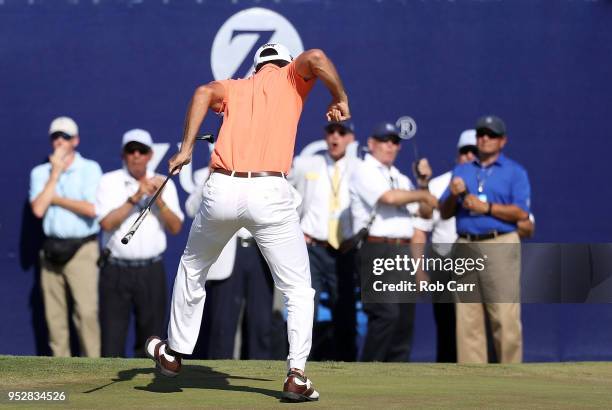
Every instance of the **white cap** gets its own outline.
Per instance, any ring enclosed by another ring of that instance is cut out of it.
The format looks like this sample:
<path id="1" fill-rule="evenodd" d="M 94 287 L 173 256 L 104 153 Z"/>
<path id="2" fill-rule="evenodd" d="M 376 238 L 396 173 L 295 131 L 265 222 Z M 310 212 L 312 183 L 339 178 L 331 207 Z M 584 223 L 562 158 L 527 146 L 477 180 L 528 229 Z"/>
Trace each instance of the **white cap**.
<path id="1" fill-rule="evenodd" d="M 50 125 L 49 132 L 49 136 L 57 132 L 62 132 L 71 136 L 72 137 L 78 135 L 78 127 L 75 121 L 71 117 L 62 116 L 54 119 Z"/>
<path id="2" fill-rule="evenodd" d="M 153 148 L 153 142 L 150 133 L 142 129 L 133 129 L 128 131 L 123 135 L 122 146 L 123 147 L 131 142 L 137 142 L 147 146 L 150 148 Z"/>
<path id="3" fill-rule="evenodd" d="M 266 62 L 276 60 L 281 60 L 291 62 L 293 59 L 287 47 L 283 45 L 275 43 L 268 43 L 261 46 L 256 52 L 254 58 L 254 67 L 256 67 L 260 64 Z M 274 50 L 267 52 L 271 55 L 266 55 L 262 57 L 261 54 L 266 50 Z"/>
<path id="4" fill-rule="evenodd" d="M 475 146 L 477 145 L 476 138 L 476 130 L 472 129 L 468 129 L 468 130 L 463 131 L 460 136 L 457 146 L 458 150 L 466 146 Z"/>

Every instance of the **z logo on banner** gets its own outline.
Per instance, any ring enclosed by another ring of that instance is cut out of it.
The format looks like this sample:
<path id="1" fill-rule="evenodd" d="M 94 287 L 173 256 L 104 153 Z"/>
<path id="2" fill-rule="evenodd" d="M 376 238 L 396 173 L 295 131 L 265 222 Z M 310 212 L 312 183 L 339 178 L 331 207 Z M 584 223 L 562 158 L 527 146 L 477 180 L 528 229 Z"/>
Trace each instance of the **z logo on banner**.
<path id="1" fill-rule="evenodd" d="M 254 53 L 262 44 L 278 42 L 286 46 L 295 57 L 303 51 L 302 41 L 295 27 L 283 16 L 269 9 L 256 7 L 243 10 L 233 15 L 221 26 L 214 39 L 211 52 L 211 65 L 213 76 L 216 80 L 235 78 L 245 78 L 251 75 L 254 69 L 253 64 Z"/>

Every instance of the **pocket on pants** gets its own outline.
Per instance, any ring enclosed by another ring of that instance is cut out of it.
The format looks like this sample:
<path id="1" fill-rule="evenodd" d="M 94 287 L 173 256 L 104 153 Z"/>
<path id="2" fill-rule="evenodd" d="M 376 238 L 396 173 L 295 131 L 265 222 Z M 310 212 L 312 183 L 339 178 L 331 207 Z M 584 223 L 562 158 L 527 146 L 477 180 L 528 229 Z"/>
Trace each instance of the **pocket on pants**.
<path id="1" fill-rule="evenodd" d="M 202 202 L 202 216 L 210 220 L 223 220 L 234 219 L 236 216 L 236 190 L 232 178 L 219 174 L 213 173 L 204 186 Z"/>
<path id="2" fill-rule="evenodd" d="M 258 224 L 265 223 L 271 223 L 290 220 L 293 218 L 298 218 L 296 210 L 294 206 L 294 199 L 287 181 L 281 178 L 271 177 L 264 181 L 256 181 L 251 188 L 248 200 L 248 209 L 253 222 Z"/>

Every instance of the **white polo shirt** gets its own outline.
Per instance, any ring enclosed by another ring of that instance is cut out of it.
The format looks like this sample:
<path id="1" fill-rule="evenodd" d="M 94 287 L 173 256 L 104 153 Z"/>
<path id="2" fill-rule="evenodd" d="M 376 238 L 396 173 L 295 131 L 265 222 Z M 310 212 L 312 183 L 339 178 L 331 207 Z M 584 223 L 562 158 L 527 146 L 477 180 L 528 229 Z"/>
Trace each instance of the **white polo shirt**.
<path id="1" fill-rule="evenodd" d="M 296 158 L 293 169 L 289 176 L 289 180 L 298 190 L 303 197 L 301 215 L 301 226 L 304 233 L 318 240 L 326 241 L 329 235 L 328 231 L 330 218 L 339 219 L 344 239 L 352 236 L 352 230 L 349 207 L 350 203 L 349 186 L 350 175 L 355 163 L 358 159 L 345 156 L 337 161 L 333 160 L 327 152 L 323 154 Z M 332 180 L 337 163 L 340 179 L 339 189 L 340 207 L 335 215 L 330 215 L 329 205 L 332 194 Z"/>
<path id="2" fill-rule="evenodd" d="M 102 246 L 110 249 L 112 257 L 124 259 L 147 259 L 155 257 L 163 253 L 166 249 L 166 236 L 162 220 L 159 215 L 159 211 L 154 204 L 151 208 L 151 214 L 146 217 L 128 244 L 124 245 L 120 241 L 135 221 L 141 211 L 149 201 L 150 197 L 144 196 L 137 205 L 133 207 L 130 214 L 117 229 L 109 232 L 103 230 L 102 239 Z M 139 182 L 134 178 L 123 168 L 104 174 L 101 179 L 96 194 L 96 209 L 98 222 L 112 211 L 123 205 L 127 199 L 138 191 Z M 160 196 L 169 209 L 182 221 L 184 217 L 180 207 L 176 188 L 172 180 L 169 180 Z M 147 170 L 147 178 L 152 178 L 156 174 Z"/>
<path id="3" fill-rule="evenodd" d="M 377 160 L 370 154 L 366 154 L 363 162 L 352 173 L 350 185 L 351 210 L 353 221 L 353 230 L 356 234 L 360 229 L 367 225 L 373 208 L 384 193 L 392 189 L 414 190 L 414 186 L 408 177 L 402 174 L 394 166 L 388 167 Z M 411 238 L 413 234 L 413 217 L 418 211 L 418 203 L 412 203 L 402 206 L 395 206 L 383 204 L 379 204 L 376 211 L 376 216 L 368 235 L 395 238 Z"/>

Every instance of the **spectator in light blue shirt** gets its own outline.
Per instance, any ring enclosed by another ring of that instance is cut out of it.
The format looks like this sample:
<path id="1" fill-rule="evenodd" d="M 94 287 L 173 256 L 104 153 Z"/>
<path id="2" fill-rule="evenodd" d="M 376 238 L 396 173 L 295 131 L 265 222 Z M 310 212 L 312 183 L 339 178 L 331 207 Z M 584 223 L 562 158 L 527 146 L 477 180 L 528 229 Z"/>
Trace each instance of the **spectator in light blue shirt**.
<path id="1" fill-rule="evenodd" d="M 97 235 L 99 231 L 94 204 L 97 186 L 102 174 L 100 166 L 94 161 L 83 158 L 76 150 L 79 143 L 78 126 L 70 117 L 58 117 L 51 124 L 49 131 L 53 152 L 49 157 L 49 162 L 38 166 L 32 170 L 30 180 L 30 204 L 35 216 L 43 219 L 43 229 L 46 236 L 41 254 L 41 284 L 49 335 L 49 343 L 54 356 L 66 357 L 71 355 L 70 351 L 67 300 L 69 293 L 74 303 L 74 325 L 78 332 L 82 356 L 100 357 L 100 334 L 98 318 L 98 269 L 96 265 L 99 254 Z"/>
<path id="2" fill-rule="evenodd" d="M 526 172 L 522 166 L 502 154 L 502 150 L 507 143 L 506 126 L 500 118 L 490 115 L 478 119 L 476 127 L 478 158 L 472 162 L 459 165 L 454 169 L 450 184 L 440 200 L 440 213 L 443 220 L 455 216 L 458 237 L 455 253 L 457 257 L 468 256 L 485 260 L 484 269 L 472 271 L 459 277 L 456 281 L 474 285 L 473 292 L 455 292 L 455 300 L 459 302 L 483 302 L 479 303 L 456 303 L 457 358 L 459 363 L 487 363 L 487 344 L 485 326 L 485 316 L 491 325 L 498 360 L 503 363 L 522 362 L 522 334 L 520 316 L 520 242 L 516 224 L 529 218 L 530 196 L 530 186 Z"/>

